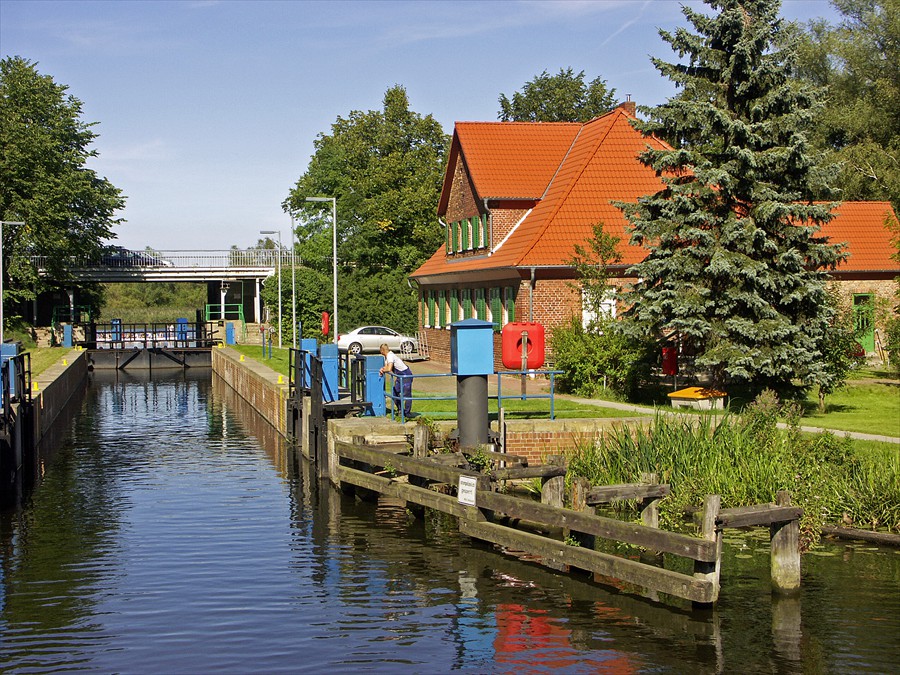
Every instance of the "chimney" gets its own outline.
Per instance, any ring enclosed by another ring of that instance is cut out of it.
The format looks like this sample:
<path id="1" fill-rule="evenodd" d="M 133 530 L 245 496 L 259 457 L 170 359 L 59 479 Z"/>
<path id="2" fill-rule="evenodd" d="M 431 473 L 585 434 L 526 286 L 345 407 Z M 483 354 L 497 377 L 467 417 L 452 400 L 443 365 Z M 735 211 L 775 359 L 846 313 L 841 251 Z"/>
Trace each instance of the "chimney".
<path id="1" fill-rule="evenodd" d="M 636 103 L 631 100 L 631 95 L 627 93 L 626 97 L 626 101 L 619 104 L 618 108 L 622 110 L 627 114 L 632 117 L 636 117 Z"/>

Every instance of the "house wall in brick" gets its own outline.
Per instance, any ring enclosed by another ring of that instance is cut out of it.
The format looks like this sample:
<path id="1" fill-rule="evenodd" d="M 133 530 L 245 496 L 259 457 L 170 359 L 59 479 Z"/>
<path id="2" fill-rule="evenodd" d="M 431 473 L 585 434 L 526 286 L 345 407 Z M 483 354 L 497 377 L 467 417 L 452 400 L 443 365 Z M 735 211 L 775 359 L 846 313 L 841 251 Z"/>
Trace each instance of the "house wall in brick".
<path id="1" fill-rule="evenodd" d="M 491 246 L 493 248 L 500 244 L 513 228 L 523 217 L 527 213 L 527 209 L 506 209 L 492 208 L 490 213 L 491 215 Z"/>
<path id="2" fill-rule="evenodd" d="M 447 209 L 444 218 L 448 223 L 478 215 L 480 211 L 473 187 L 469 179 L 462 156 L 460 155 L 456 164 L 447 205 Z"/>

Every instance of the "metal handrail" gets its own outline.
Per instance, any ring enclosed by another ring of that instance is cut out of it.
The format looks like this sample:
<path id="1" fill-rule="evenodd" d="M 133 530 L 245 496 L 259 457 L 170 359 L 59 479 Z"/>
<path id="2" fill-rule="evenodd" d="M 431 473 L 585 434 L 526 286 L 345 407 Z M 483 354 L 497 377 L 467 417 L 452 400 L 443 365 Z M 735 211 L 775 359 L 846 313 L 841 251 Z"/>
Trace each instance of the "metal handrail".
<path id="1" fill-rule="evenodd" d="M 497 378 L 497 395 L 488 397 L 488 399 L 496 399 L 501 407 L 503 400 L 517 399 L 521 400 L 536 399 L 550 399 L 550 419 L 555 420 L 555 376 L 565 372 L 558 370 L 526 370 L 524 371 L 498 371 L 494 374 Z M 507 375 L 550 375 L 550 392 L 546 394 L 532 394 L 502 395 L 502 376 Z M 405 397 L 401 386 L 398 406 L 401 423 L 406 421 L 405 410 L 405 403 L 408 399 L 410 402 L 432 400 L 457 400 L 457 395 L 423 396 L 415 396 Z M 455 377 L 454 373 L 397 374 L 388 370 L 387 374 L 392 378 L 418 378 L 443 377 Z M 393 396 L 393 380 L 390 388 L 385 393 L 385 397 L 391 401 L 391 420 L 396 419 L 397 413 Z"/>
<path id="2" fill-rule="evenodd" d="M 207 332 L 203 330 L 201 324 L 193 323 L 156 323 L 134 324 L 110 323 L 95 325 L 91 342 L 99 349 L 170 348 L 210 347 L 214 341 Z"/>
<path id="3" fill-rule="evenodd" d="M 247 267 L 273 269 L 277 267 L 279 262 L 279 251 L 275 249 L 252 249 L 243 251 L 237 250 L 181 250 L 159 251 L 133 251 L 135 257 L 118 260 L 106 257 L 105 263 L 103 254 L 98 258 L 69 257 L 65 262 L 65 267 L 72 268 L 156 269 L 173 267 L 184 268 L 198 268 Z M 281 249 L 280 262 L 283 267 L 289 267 L 292 263 L 302 265 L 299 256 L 292 256 L 290 249 Z M 45 268 L 50 260 L 51 256 L 31 256 L 31 264 L 39 269 Z M 60 261 L 55 256 L 53 260 Z"/>

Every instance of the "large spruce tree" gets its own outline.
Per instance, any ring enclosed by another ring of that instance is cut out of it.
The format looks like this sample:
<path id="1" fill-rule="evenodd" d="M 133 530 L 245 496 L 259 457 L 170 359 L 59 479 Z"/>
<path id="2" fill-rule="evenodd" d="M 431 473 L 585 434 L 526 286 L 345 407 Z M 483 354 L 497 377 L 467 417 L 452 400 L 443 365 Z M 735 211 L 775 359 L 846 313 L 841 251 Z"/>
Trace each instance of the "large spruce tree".
<path id="1" fill-rule="evenodd" d="M 655 58 L 654 66 L 682 90 L 662 106 L 644 110 L 650 120 L 635 124 L 641 131 L 667 138 L 676 146 L 671 150 L 647 150 L 640 158 L 664 179 L 665 188 L 633 205 L 621 205 L 632 224 L 632 242 L 649 248 L 647 258 L 629 270 L 638 280 L 628 295 L 628 329 L 638 334 L 677 334 L 696 354 L 696 366 L 710 373 L 715 384 L 739 381 L 788 393 L 796 383 L 815 384 L 823 375 L 822 347 L 831 317 L 825 286 L 825 273 L 841 259 L 842 252 L 818 234 L 819 227 L 830 219 L 830 205 L 810 201 L 823 181 L 804 133 L 816 107 L 816 92 L 790 79 L 791 45 L 783 46 L 777 0 L 706 0 L 715 13 L 710 16 L 685 7 L 682 11 L 696 32 L 685 28 L 659 33 L 685 63 L 668 63 Z"/>

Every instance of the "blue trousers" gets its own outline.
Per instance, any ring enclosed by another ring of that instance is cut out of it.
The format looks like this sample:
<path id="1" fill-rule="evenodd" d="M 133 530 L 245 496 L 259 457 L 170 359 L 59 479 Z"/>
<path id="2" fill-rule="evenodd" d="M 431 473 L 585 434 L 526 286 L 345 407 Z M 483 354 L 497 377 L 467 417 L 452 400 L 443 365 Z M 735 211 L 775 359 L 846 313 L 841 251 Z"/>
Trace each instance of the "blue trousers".
<path id="1" fill-rule="evenodd" d="M 401 387 L 404 400 L 404 415 L 408 417 L 411 413 L 412 401 L 412 381 L 413 381 L 411 368 L 407 368 L 404 372 L 395 372 L 392 394 L 392 398 L 394 402 L 395 409 L 399 410 L 401 399 Z"/>

